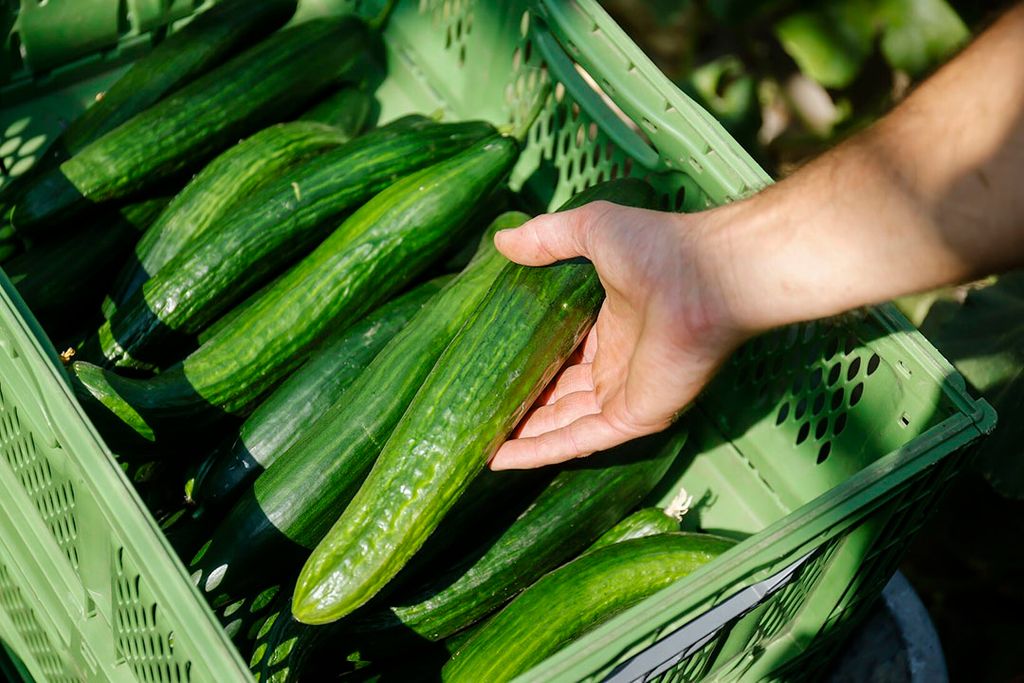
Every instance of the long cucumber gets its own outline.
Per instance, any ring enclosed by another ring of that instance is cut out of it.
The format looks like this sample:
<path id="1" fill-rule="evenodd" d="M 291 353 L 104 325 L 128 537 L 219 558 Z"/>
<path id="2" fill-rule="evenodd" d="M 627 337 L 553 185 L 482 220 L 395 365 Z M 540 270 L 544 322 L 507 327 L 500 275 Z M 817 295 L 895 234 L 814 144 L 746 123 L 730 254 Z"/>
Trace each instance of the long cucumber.
<path id="1" fill-rule="evenodd" d="M 521 594 L 486 624 L 456 652 L 442 671 L 442 680 L 451 683 L 501 682 L 513 679 L 586 632 L 708 563 L 732 547 L 735 541 L 705 534 L 675 532 L 622 541 L 582 555 L 577 559 L 546 575 Z"/>
<path id="2" fill-rule="evenodd" d="M 211 454 L 195 479 L 190 496 L 197 505 L 217 508 L 233 500 L 239 492 L 270 466 L 321 417 L 390 340 L 446 285 L 452 276 L 442 276 L 426 283 L 384 305 L 351 327 L 336 331 L 314 350 L 307 361 L 275 390 L 245 421 L 234 435 Z"/>
<path id="3" fill-rule="evenodd" d="M 259 582 L 276 579 L 298 569 L 304 559 L 355 493 L 387 438 L 438 357 L 485 296 L 504 264 L 504 258 L 493 248 L 490 230 L 473 262 L 437 296 L 433 298 L 379 354 L 334 405 L 311 429 L 256 480 L 216 530 L 204 555 L 189 568 L 200 573 L 201 587 L 235 594 L 264 587 Z M 497 220 L 491 230 L 520 224 L 526 216 L 516 213 Z M 257 577 L 245 569 L 258 557 L 263 569 Z M 217 576 L 216 586 L 207 585 L 210 576 Z"/>
<path id="4" fill-rule="evenodd" d="M 355 17 L 339 19 L 317 19 L 283 30 L 197 79 L 86 146 L 59 166 L 43 173 L 5 197 L 0 213 L 19 233 L 28 236 L 59 228 L 72 216 L 95 205 L 131 195 L 191 169 L 247 135 L 289 117 L 346 73 L 370 43 L 370 29 Z"/>
<path id="5" fill-rule="evenodd" d="M 373 306 L 404 286 L 458 239 L 462 229 L 499 183 L 503 181 L 517 158 L 518 146 L 511 139 L 494 136 L 447 160 L 401 179 L 360 208 L 252 309 L 181 362 L 149 380 L 125 378 L 87 363 L 73 363 L 79 393 L 97 420 L 151 442 L 160 434 L 172 442 L 183 426 L 218 420 L 224 413 L 241 413 L 292 369 L 329 328 L 352 323 Z"/>
<path id="6" fill-rule="evenodd" d="M 493 133 L 493 127 L 483 122 L 428 124 L 395 130 L 384 128 L 310 160 L 271 182 L 234 209 L 163 266 L 158 274 L 146 282 L 81 349 L 82 358 L 105 366 L 118 365 L 133 367 L 161 366 L 180 357 L 179 350 L 193 344 L 194 336 L 215 318 L 331 233 L 341 216 L 394 182 L 397 178 L 449 157 Z"/>
<path id="7" fill-rule="evenodd" d="M 540 269 L 507 265 L 474 316 L 445 350 L 390 436 L 374 466 L 358 493 L 307 561 L 297 583 L 292 611 L 298 620 L 311 624 L 331 622 L 345 616 L 377 594 L 416 552 L 577 345 L 594 320 L 603 297 L 599 279 L 590 263 L 571 261 Z M 623 180 L 601 184 L 574 197 L 569 207 L 600 199 L 653 209 L 657 195 L 646 182 Z"/>
<path id="8" fill-rule="evenodd" d="M 257 189 L 307 158 L 347 142 L 352 137 L 348 133 L 330 126 L 313 122 L 293 122 L 271 126 L 232 147 L 209 164 L 186 185 L 137 244 L 132 258 L 120 272 L 104 305 L 104 314 L 108 319 L 154 274 Z"/>

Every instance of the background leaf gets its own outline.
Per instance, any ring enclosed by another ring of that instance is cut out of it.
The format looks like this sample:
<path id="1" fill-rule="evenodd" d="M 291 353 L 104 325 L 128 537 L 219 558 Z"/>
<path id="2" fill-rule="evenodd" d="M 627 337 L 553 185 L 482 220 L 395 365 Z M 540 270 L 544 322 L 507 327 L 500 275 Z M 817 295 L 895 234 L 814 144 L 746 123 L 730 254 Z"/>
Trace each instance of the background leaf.
<path id="1" fill-rule="evenodd" d="M 955 10 L 944 0 L 881 0 L 879 11 L 879 17 L 885 27 L 880 46 L 882 53 L 892 67 L 917 76 L 949 57 L 969 40 L 970 32 Z"/>
<path id="2" fill-rule="evenodd" d="M 871 0 L 833 0 L 816 9 L 797 12 L 785 17 L 775 24 L 775 33 L 783 48 L 794 60 L 804 73 L 825 87 L 842 88 L 853 82 L 873 48 L 875 2 Z"/>

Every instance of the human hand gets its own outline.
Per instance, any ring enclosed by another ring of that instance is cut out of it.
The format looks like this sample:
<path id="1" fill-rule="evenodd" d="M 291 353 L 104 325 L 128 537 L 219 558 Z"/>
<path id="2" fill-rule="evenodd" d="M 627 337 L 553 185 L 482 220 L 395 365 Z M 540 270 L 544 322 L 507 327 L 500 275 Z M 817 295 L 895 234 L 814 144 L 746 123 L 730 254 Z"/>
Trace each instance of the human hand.
<path id="1" fill-rule="evenodd" d="M 570 211 L 540 216 L 518 228 L 499 232 L 495 238 L 496 247 L 511 260 L 526 266 L 539 266 L 582 256 L 593 262 L 607 295 L 596 322 L 579 349 L 491 460 L 491 469 L 520 469 L 552 464 L 583 456 L 667 428 L 691 402 L 732 351 L 750 334 L 731 320 L 714 259 L 703 256 L 712 253 L 710 213 L 683 215 L 624 207 L 607 202 L 595 202 Z"/>

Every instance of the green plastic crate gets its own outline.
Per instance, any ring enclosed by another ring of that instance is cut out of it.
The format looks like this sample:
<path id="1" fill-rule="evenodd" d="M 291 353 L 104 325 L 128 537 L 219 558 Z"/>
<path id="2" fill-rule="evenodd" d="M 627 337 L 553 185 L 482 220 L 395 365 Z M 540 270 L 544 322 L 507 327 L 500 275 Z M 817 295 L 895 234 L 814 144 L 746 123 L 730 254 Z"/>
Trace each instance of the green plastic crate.
<path id="1" fill-rule="evenodd" d="M 686 523 L 745 540 L 717 561 L 607 623 L 523 676 L 522 681 L 629 680 L 790 680 L 813 675 L 881 590 L 911 538 L 962 464 L 965 446 L 992 428 L 996 416 L 986 403 L 969 398 L 960 375 L 893 308 L 885 306 L 832 320 L 797 325 L 768 334 L 741 349 L 685 418 L 691 434 L 679 464 L 656 497 L 668 500 L 682 485 L 698 500 Z M 55 353 L 5 277 L 0 302 L 0 635 L 38 681 L 112 680 L 163 683 L 247 680 L 247 669 L 68 388 Z M 407 0 L 399 2 L 386 32 L 389 72 L 379 91 L 383 121 L 411 111 L 445 110 L 452 118 L 477 117 L 517 125 L 537 114 L 512 183 L 544 206 L 553 206 L 594 181 L 625 175 L 647 177 L 661 193 L 665 208 L 690 211 L 740 198 L 770 183 L 769 178 L 712 118 L 673 87 L 596 4 L 588 0 Z M 9 168 L 26 169 L 54 132 L 110 82 L 115 72 L 96 77 L 97 55 L 63 67 L 62 78 L 23 71 L 0 91 L 0 154 Z M 330 12 L 377 13 L 381 2 L 303 0 L 298 20 Z"/>

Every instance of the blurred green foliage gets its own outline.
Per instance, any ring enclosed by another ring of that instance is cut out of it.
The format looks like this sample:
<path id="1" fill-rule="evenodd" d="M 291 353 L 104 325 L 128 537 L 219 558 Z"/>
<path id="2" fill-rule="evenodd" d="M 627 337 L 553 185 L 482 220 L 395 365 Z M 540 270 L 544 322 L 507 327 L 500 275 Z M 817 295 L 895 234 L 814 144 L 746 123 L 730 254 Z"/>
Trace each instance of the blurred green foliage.
<path id="1" fill-rule="evenodd" d="M 825 0 L 817 3 L 787 0 L 604 0 L 603 4 L 667 75 L 718 119 L 773 175 L 780 176 L 850 133 L 871 123 L 905 95 L 910 87 L 962 47 L 1006 2 L 966 2 L 959 0 Z"/>

